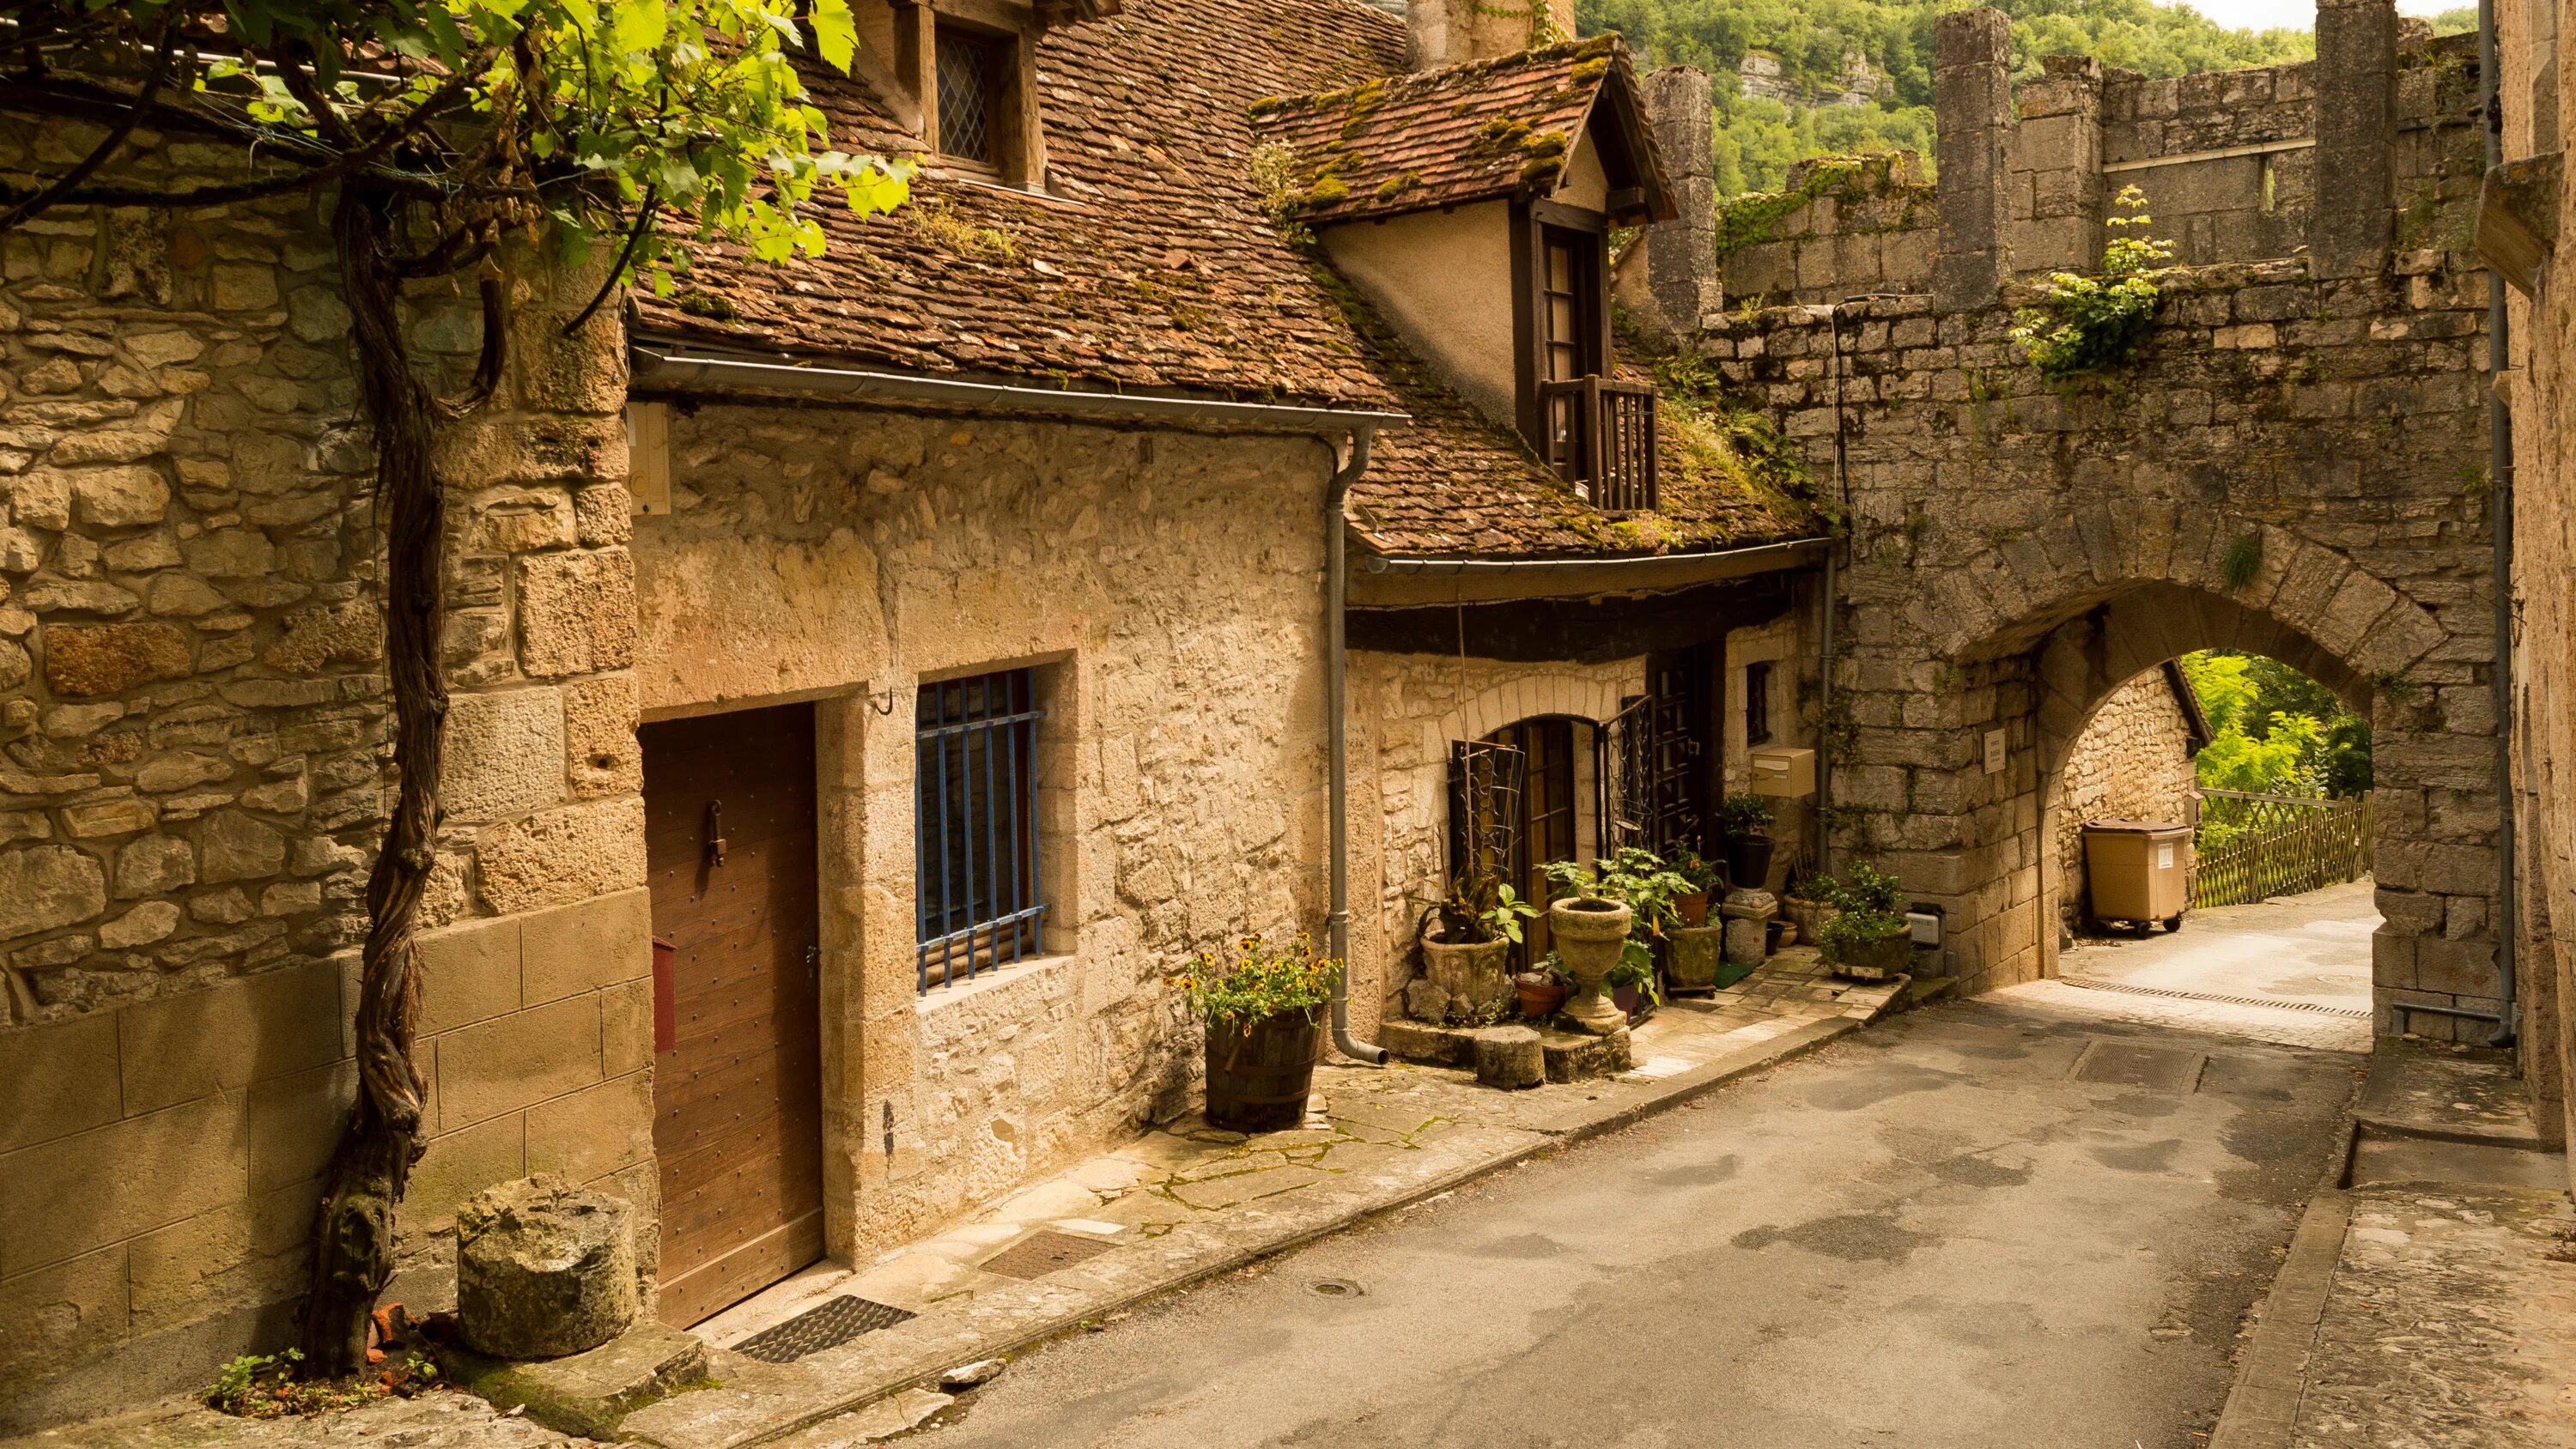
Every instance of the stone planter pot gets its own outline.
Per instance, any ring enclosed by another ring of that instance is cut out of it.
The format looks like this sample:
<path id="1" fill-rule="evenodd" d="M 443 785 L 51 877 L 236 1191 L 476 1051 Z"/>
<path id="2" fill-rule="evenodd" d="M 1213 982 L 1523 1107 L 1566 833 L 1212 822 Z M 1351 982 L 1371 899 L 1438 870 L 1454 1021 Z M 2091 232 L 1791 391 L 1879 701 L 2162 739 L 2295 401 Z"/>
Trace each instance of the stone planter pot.
<path id="1" fill-rule="evenodd" d="M 1209 1023 L 1206 1036 L 1206 1118 L 1213 1127 L 1253 1133 L 1293 1129 L 1303 1124 L 1315 1066 L 1323 1046 L 1323 1006 L 1282 1013 L 1251 1023 Z"/>
<path id="2" fill-rule="evenodd" d="M 1543 1022 L 1551 1017 L 1563 1006 L 1568 994 L 1568 987 L 1552 978 L 1532 973 L 1524 973 L 1514 978 L 1521 1014 L 1526 1019 Z"/>
<path id="3" fill-rule="evenodd" d="M 1723 963 L 1723 925 L 1683 926 L 1672 933 L 1666 969 L 1667 980 L 1674 991 L 1696 991 L 1716 988 Z"/>
<path id="4" fill-rule="evenodd" d="M 1420 991 L 1408 990 L 1408 1008 L 1417 1019 L 1436 1022 L 1491 1021 L 1515 998 L 1509 970 L 1510 942 L 1500 940 L 1473 944 L 1451 944 L 1426 935 L 1421 944 L 1426 973 Z"/>
<path id="5" fill-rule="evenodd" d="M 1779 898 L 1782 917 L 1795 926 L 1798 941 L 1807 944 L 1818 944 L 1823 925 L 1839 915 L 1839 908 L 1826 901 L 1784 895 Z"/>
<path id="6" fill-rule="evenodd" d="M 1774 839 L 1766 834 L 1745 834 L 1728 839 L 1726 850 L 1729 883 L 1737 889 L 1763 890 L 1766 885 L 1775 846 Z"/>
<path id="7" fill-rule="evenodd" d="M 1901 929 L 1893 933 L 1859 942 L 1846 942 L 1825 953 L 1824 960 L 1841 974 L 1864 980 L 1882 980 L 1911 969 L 1914 949 L 1910 930 Z"/>
<path id="8" fill-rule="evenodd" d="M 1552 943 L 1576 985 L 1562 1013 L 1579 1029 L 1599 1035 L 1607 1035 L 1626 1026 L 1626 1015 L 1603 993 L 1603 981 L 1619 960 L 1634 917 L 1630 906 L 1617 902 L 1588 896 L 1557 900 L 1548 908 Z"/>

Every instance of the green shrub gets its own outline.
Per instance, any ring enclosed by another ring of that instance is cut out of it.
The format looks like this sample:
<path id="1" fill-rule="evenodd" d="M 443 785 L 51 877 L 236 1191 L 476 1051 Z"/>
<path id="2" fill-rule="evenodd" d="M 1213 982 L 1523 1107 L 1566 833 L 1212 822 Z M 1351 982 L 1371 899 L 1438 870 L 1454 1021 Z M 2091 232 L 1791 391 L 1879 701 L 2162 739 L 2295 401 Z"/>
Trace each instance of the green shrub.
<path id="1" fill-rule="evenodd" d="M 2172 255 L 2171 243 L 2147 238 L 2141 230 L 2151 223 L 2142 191 L 2130 185 L 2120 192 L 2107 225 L 2118 230 L 2106 247 L 2098 278 L 2063 272 L 2051 275 L 2048 296 L 2040 306 L 2019 310 L 2011 336 L 2045 378 L 2054 381 L 2113 369 L 2129 362 L 2148 339 L 2160 290 L 2158 277 Z"/>

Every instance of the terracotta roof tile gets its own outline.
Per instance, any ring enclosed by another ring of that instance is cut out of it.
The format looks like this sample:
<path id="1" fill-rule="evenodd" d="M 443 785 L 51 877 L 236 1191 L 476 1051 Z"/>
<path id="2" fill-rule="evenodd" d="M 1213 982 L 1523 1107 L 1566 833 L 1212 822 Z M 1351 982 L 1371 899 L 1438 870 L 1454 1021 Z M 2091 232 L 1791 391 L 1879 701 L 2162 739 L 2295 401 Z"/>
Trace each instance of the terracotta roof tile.
<path id="1" fill-rule="evenodd" d="M 1268 98 L 1251 108 L 1260 137 L 1290 146 L 1296 158 L 1297 214 L 1311 221 L 1337 221 L 1433 208 L 1510 195 L 1542 195 L 1554 189 L 1610 71 L 1627 67 L 1623 45 L 1615 34 L 1409 75 L 1384 76 L 1322 93 Z"/>

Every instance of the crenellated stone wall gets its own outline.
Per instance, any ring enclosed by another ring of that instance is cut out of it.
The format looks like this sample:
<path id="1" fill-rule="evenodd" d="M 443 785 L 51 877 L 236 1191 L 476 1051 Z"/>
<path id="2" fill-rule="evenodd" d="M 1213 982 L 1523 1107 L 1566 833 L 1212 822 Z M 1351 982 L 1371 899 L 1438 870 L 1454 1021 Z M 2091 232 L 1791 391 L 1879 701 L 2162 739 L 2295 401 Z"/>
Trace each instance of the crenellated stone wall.
<path id="1" fill-rule="evenodd" d="M 24 1427 L 198 1383 L 226 1356 L 282 1342 L 329 1153 L 352 1095 L 349 1038 L 365 879 L 391 794 L 371 449 L 356 410 L 349 314 L 340 299 L 323 202 L 290 195 L 213 212 L 60 210 L 0 237 L 0 1134 L 0 1426 Z M 448 431 L 439 464 L 451 490 L 451 721 L 440 866 L 428 905 L 420 1066 L 430 1082 L 429 1145 L 401 1214 L 399 1297 L 422 1311 L 444 1302 L 453 1204 L 485 1185 L 538 1169 L 613 1180 L 650 1213 L 647 971 L 636 811 L 626 519 L 620 330 L 607 314 L 568 340 L 558 330 L 588 297 L 584 279 L 519 268 L 512 368 L 493 407 Z M 465 291 L 440 285 L 410 302 L 415 361 L 448 388 L 469 372 L 481 327 Z M 239 175 L 239 149 L 143 135 L 128 181 Z M 74 159 L 98 138 L 78 122 L 0 119 L 0 155 Z"/>
<path id="2" fill-rule="evenodd" d="M 2320 61 L 2152 80 L 2080 57 L 2045 57 L 2042 75 L 2011 89 L 2009 109 L 1996 116 L 2008 64 L 1999 12 L 1969 11 L 1945 19 L 1935 80 L 1942 184 L 1937 196 L 1913 155 L 1800 163 L 1780 197 L 1732 197 L 1720 226 L 1725 293 L 1739 300 L 1827 302 L 1867 292 L 1937 292 L 1944 249 L 1958 253 L 1971 287 L 1953 305 L 1991 302 L 1992 280 L 2098 267 L 2117 193 L 2133 184 L 2145 195 L 2154 237 L 2172 242 L 2177 262 L 2194 265 L 2293 257 L 2316 236 L 2353 237 L 2343 251 L 2466 250 L 2480 163 L 2478 134 L 2465 120 L 2476 93 L 2474 34 L 2434 38 L 2425 22 L 2394 17 L 2383 0 L 2326 6 Z M 2326 214 L 2316 207 L 2319 147 L 2342 149 Z"/>

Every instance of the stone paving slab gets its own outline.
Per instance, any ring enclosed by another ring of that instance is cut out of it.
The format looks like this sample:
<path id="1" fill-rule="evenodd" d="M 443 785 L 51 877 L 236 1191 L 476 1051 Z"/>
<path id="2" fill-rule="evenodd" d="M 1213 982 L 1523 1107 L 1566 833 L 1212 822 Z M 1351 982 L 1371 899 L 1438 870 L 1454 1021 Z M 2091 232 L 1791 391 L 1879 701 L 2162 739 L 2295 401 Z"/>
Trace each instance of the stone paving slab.
<path id="1" fill-rule="evenodd" d="M 595 1441 L 552 1431 L 467 1393 L 439 1389 L 410 1399 L 390 1398 L 354 1410 L 304 1419 L 250 1420 L 195 1406 L 170 1406 L 4 1441 L 9 1449 L 301 1449 L 305 1446 L 328 1446 L 332 1449 L 588 1449 Z"/>

